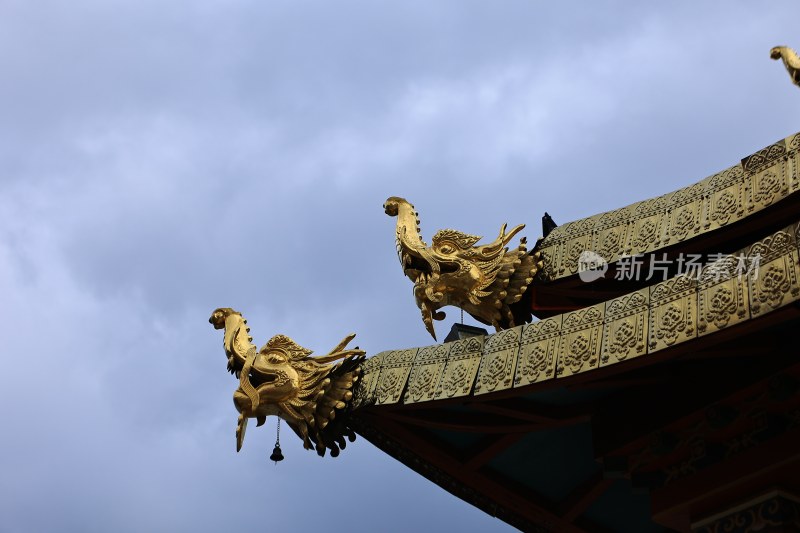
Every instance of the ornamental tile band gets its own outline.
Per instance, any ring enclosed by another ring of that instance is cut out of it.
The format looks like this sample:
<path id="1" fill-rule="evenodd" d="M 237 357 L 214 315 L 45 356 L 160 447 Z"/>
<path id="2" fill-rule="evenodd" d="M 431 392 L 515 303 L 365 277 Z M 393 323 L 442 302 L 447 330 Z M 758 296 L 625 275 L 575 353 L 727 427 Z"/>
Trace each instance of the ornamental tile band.
<path id="1" fill-rule="evenodd" d="M 745 194 L 744 174 L 741 166 L 736 165 L 709 178 L 704 192 L 705 200 L 703 220 L 703 231 L 712 231 L 736 221 L 745 216 L 744 198 Z"/>
<path id="2" fill-rule="evenodd" d="M 794 152 L 787 158 L 787 172 L 789 175 L 789 180 L 791 192 L 794 192 L 800 189 L 800 179 L 798 176 L 798 164 L 800 164 L 800 154 Z M 800 134 L 794 138 L 800 139 Z"/>
<path id="3" fill-rule="evenodd" d="M 611 211 L 564 224 L 554 229 L 541 242 L 538 247 L 543 264 L 539 272 L 539 280 L 545 282 L 575 274 L 578 269 L 578 259 L 583 251 L 593 250 L 612 263 L 625 255 L 645 254 L 726 226 L 770 206 L 794 192 L 800 190 L 800 133 L 779 141 L 743 159 L 741 163 L 677 191 Z"/>
<path id="4" fill-rule="evenodd" d="M 786 139 L 783 139 L 742 159 L 742 167 L 745 173 L 752 174 L 760 171 L 771 166 L 776 162 L 782 159 L 787 154 L 786 145 Z"/>
<path id="5" fill-rule="evenodd" d="M 749 258 L 758 258 L 761 264 L 768 262 L 781 257 L 785 255 L 789 252 L 797 249 L 797 233 L 795 229 L 795 224 L 794 224 L 758 241 L 746 248 L 745 256 Z"/>
<path id="6" fill-rule="evenodd" d="M 484 346 L 483 354 L 474 393 L 476 395 L 512 388 L 514 375 L 522 330 L 523 326 L 518 326 L 487 337 Z"/>
<path id="7" fill-rule="evenodd" d="M 650 289 L 649 332 L 648 352 L 653 352 L 695 337 L 697 332 L 696 323 L 696 281 L 692 276 L 681 275 L 653 285 Z"/>
<path id="8" fill-rule="evenodd" d="M 750 318 L 747 282 L 746 278 L 741 274 L 740 260 L 745 260 L 744 256 L 730 255 L 704 266 L 698 286 L 698 336 L 706 335 L 740 322 Z"/>
<path id="9" fill-rule="evenodd" d="M 651 249 L 660 247 L 663 241 L 667 215 L 667 206 L 671 197 L 674 193 L 669 194 L 635 204 L 630 207 L 631 219 L 628 244 L 626 248 L 626 255 L 642 254 Z"/>
<path id="10" fill-rule="evenodd" d="M 798 299 L 800 295 L 800 285 L 798 285 L 798 253 L 795 249 L 776 259 L 761 264 L 757 277 L 753 272 L 748 278 L 750 305 L 751 313 L 753 317 L 759 316 L 784 306 Z"/>
<path id="11" fill-rule="evenodd" d="M 452 345 L 451 343 L 429 346 L 420 349 L 413 363 L 408 382 L 408 387 L 402 403 L 408 404 L 433 400 L 436 388 L 447 360 L 448 353 Z"/>
<path id="12" fill-rule="evenodd" d="M 786 143 L 787 151 L 790 153 L 796 153 L 800 151 L 800 133 L 790 136 L 785 139 Z"/>
<path id="13" fill-rule="evenodd" d="M 798 247 L 798 250 L 800 250 L 800 222 L 798 222 L 789 227 L 793 229 L 790 232 L 794 237 Z"/>
<path id="14" fill-rule="evenodd" d="M 626 207 L 617 210 L 605 213 L 601 215 L 594 230 L 595 235 L 590 249 L 602 256 L 610 261 L 614 261 L 624 254 L 627 245 L 628 233 L 628 222 L 629 214 Z"/>
<path id="15" fill-rule="evenodd" d="M 602 213 L 588 218 L 570 223 L 565 230 L 563 242 L 558 253 L 559 260 L 558 277 L 568 276 L 577 272 L 578 264 L 578 259 L 583 251 L 587 250 L 592 243 L 593 233 L 596 223 L 602 216 Z"/>
<path id="16" fill-rule="evenodd" d="M 561 263 L 560 256 L 561 244 L 539 250 L 540 257 L 543 265 L 539 273 L 539 279 L 549 280 L 557 278 L 556 270 Z"/>
<path id="17" fill-rule="evenodd" d="M 747 187 L 747 193 L 746 197 L 748 214 L 762 209 L 771 205 L 789 194 L 790 190 L 787 172 L 786 160 L 782 159 L 771 166 L 751 175 Z"/>
<path id="18" fill-rule="evenodd" d="M 449 352 L 447 361 L 434 397 L 436 399 L 452 398 L 466 396 L 470 394 L 481 361 L 485 336 L 476 336 L 453 342 Z"/>
<path id="19" fill-rule="evenodd" d="M 557 316 L 538 321 L 523 327 L 514 383 L 514 387 L 523 386 L 553 378 L 555 374 L 555 368 L 559 339 L 562 323 L 562 314 Z"/>
<path id="20" fill-rule="evenodd" d="M 559 345 L 556 372 L 556 377 L 565 377 L 593 369 L 598 367 L 602 333 L 603 315 L 605 304 L 601 303 L 575 311 L 563 315 L 562 332 Z"/>
<path id="21" fill-rule="evenodd" d="M 453 342 L 419 348 L 383 352 L 362 363 L 362 376 L 355 390 L 354 406 L 412 403 L 485 394 L 570 376 L 644 356 L 735 325 L 800 300 L 800 270 L 798 252 L 800 222 L 796 222 L 730 255 L 708 254 L 717 257 L 691 273 L 681 274 L 637 291 L 591 306 L 485 336 L 470 337 Z M 708 190 L 723 190 L 736 177 L 721 172 L 703 184 Z"/>
<path id="22" fill-rule="evenodd" d="M 667 216 L 667 228 L 664 239 L 665 245 L 686 240 L 699 234 L 701 229 L 702 205 L 702 196 L 705 185 L 703 181 L 676 191 L 671 198 L 671 204 Z"/>
<path id="23" fill-rule="evenodd" d="M 609 301 L 605 305 L 602 348 L 600 365 L 604 366 L 639 356 L 647 352 L 647 346 L 649 315 L 649 288 L 640 290 Z"/>
<path id="24" fill-rule="evenodd" d="M 376 391 L 376 404 L 381 405 L 398 403 L 408 378 L 411 368 L 412 363 L 417 353 L 418 347 L 413 349 L 399 350 L 393 351 L 386 354 L 382 357 L 381 369 Z"/>
<path id="25" fill-rule="evenodd" d="M 370 405 L 375 403 L 375 392 L 377 385 L 380 372 L 380 365 L 384 354 L 391 353 L 387 351 L 378 354 L 365 360 L 362 366 L 362 378 L 358 383 L 354 395 L 354 399 L 353 403 L 354 407 L 359 407 L 363 405 Z"/>

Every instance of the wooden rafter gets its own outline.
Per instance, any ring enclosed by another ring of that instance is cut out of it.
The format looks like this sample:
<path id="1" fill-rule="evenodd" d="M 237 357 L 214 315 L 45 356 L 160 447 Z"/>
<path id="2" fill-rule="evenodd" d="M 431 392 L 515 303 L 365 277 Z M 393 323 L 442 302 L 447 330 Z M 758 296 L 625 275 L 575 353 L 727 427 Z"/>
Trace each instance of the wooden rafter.
<path id="1" fill-rule="evenodd" d="M 368 419 L 379 431 L 389 435 L 407 450 L 414 450 L 414 454 L 438 468 L 457 481 L 490 498 L 499 507 L 504 508 L 513 513 L 534 524 L 540 524 L 550 530 L 568 533 L 580 533 L 585 531 L 547 509 L 544 505 L 537 505 L 528 498 L 521 496 L 518 491 L 510 490 L 506 481 L 494 479 L 485 473 L 465 468 L 463 464 L 430 444 L 426 439 L 420 437 L 408 427 L 393 420 L 367 415 Z"/>

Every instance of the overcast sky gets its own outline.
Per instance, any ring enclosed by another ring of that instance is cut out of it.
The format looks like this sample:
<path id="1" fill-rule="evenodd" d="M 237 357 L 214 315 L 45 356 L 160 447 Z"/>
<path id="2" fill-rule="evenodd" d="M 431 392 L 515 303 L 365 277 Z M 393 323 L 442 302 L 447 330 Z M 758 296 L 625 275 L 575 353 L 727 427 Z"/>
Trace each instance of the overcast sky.
<path id="1" fill-rule="evenodd" d="M 528 224 L 523 233 L 535 242 L 545 209 L 560 223 L 620 207 L 693 183 L 800 129 L 800 91 L 768 53 L 775 44 L 800 47 L 798 2 L 612 2 L 454 1 L 350 2 L 310 1 L 0 0 L 0 459 L 0 531 L 130 532 L 191 531 L 507 531 L 509 526 L 463 503 L 359 439 L 336 458 L 319 458 L 287 431 L 282 442 L 286 461 L 276 466 L 267 460 L 275 439 L 275 420 L 249 431 L 241 453 L 235 454 L 233 391 L 238 383 L 226 372 L 221 333 L 206 322 L 213 308 L 227 305 L 245 313 L 257 346 L 279 332 L 322 355 L 350 331 L 367 354 L 430 344 L 394 251 L 394 223 L 380 207 L 389 195 L 405 196 L 419 208 L 425 239 L 445 226 L 492 238 L 503 222 Z M 437 328 L 442 337 L 459 313 L 453 309 Z"/>

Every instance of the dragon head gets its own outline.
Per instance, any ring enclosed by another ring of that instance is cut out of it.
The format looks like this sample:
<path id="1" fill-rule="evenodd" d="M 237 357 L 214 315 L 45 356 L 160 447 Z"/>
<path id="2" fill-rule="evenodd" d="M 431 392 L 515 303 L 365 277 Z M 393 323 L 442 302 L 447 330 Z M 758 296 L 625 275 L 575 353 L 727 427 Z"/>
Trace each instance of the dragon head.
<path id="1" fill-rule="evenodd" d="M 512 238 L 525 227 L 520 225 L 507 232 L 505 223 L 501 228 L 498 237 L 490 244 L 478 245 L 481 237 L 450 229 L 440 230 L 434 235 L 431 247 L 421 238 L 417 213 L 406 199 L 391 196 L 383 206 L 388 215 L 397 217 L 396 234 L 397 252 L 405 275 L 414 282 L 414 295 L 426 328 L 435 339 L 434 320 L 442 320 L 446 315 L 438 309 L 447 305 L 459 307 L 481 322 L 495 326 L 498 330 L 514 325 L 514 312 L 509 306 L 520 301 L 537 268 L 535 259 L 527 253 L 525 237 L 521 239 L 519 247 L 509 252 L 507 246 Z"/>
<path id="2" fill-rule="evenodd" d="M 352 431 L 341 423 L 329 425 L 336 415 L 336 411 L 344 409 L 352 398 L 352 387 L 360 375 L 359 365 L 364 358 L 364 351 L 357 349 L 344 349 L 355 335 L 349 335 L 326 356 L 311 358 L 311 351 L 299 345 L 285 335 L 275 335 L 257 352 L 242 315 L 230 308 L 218 308 L 208 321 L 217 329 L 225 329 L 224 343 L 229 369 L 240 379 L 240 385 L 234 393 L 234 403 L 240 414 L 236 434 L 238 451 L 242 446 L 248 418 L 256 418 L 260 427 L 269 415 L 274 415 L 283 418 L 303 441 L 305 449 L 315 448 L 321 456 L 327 448 L 335 456 L 344 445 L 343 436 L 354 438 Z"/>
<path id="3" fill-rule="evenodd" d="M 311 352 L 299 346 L 283 335 L 276 335 L 254 356 L 250 366 L 248 380 L 258 393 L 258 402 L 254 405 L 241 385 L 234 395 L 234 402 L 238 410 L 256 418 L 269 415 L 278 414 L 287 408 L 283 404 L 300 395 L 302 386 L 307 386 L 314 381 L 314 370 L 320 370 L 306 367 L 309 365 L 297 365 Z"/>

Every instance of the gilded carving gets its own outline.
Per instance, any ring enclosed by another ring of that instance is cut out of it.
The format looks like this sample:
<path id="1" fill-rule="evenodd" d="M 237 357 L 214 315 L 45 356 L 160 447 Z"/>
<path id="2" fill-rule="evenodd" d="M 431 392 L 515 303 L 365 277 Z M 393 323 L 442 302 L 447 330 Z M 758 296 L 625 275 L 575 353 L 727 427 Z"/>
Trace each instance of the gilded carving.
<path id="1" fill-rule="evenodd" d="M 742 167 L 746 174 L 753 174 L 773 165 L 785 157 L 786 153 L 786 147 L 785 138 L 743 159 L 742 160 Z"/>
<path id="2" fill-rule="evenodd" d="M 420 349 L 414 361 L 410 375 L 408 388 L 404 397 L 404 403 L 408 404 L 433 400 L 435 393 L 436 387 L 439 382 L 451 344 L 446 344 L 430 346 Z"/>
<path id="3" fill-rule="evenodd" d="M 611 263 L 625 255 L 645 254 L 735 222 L 756 211 L 773 204 L 793 191 L 800 190 L 798 171 L 800 155 L 800 133 L 777 142 L 743 159 L 741 163 L 685 188 L 622 208 L 565 224 L 554 229 L 540 244 L 538 250 L 542 256 L 541 280 L 547 281 L 576 274 L 578 270 L 578 259 L 583 251 L 592 250 Z"/>
<path id="4" fill-rule="evenodd" d="M 275 335 L 257 352 L 246 322 L 240 313 L 230 308 L 217 308 L 208 321 L 217 329 L 224 329 L 224 345 L 229 371 L 239 378 L 240 384 L 234 394 L 234 404 L 239 413 L 236 434 L 237 451 L 241 450 L 249 418 L 256 418 L 258 426 L 264 424 L 267 416 L 273 415 L 283 419 L 302 440 L 306 449 L 314 448 L 321 457 L 328 448 L 332 456 L 337 456 L 341 448 L 345 447 L 345 436 L 354 441 L 355 435 L 341 417 L 335 423 L 337 412 L 342 413 L 347 409 L 353 397 L 352 389 L 362 373 L 359 366 L 366 355 L 359 349 L 344 349 L 356 335 L 349 335 L 325 356 L 311 357 L 311 350 L 302 347 L 284 335 Z"/>
<path id="5" fill-rule="evenodd" d="M 580 255 L 586 250 L 590 250 L 591 239 L 592 235 L 588 234 L 573 238 L 563 243 L 563 259 L 559 268 L 559 273 L 563 275 L 568 275 L 577 273 L 579 264 Z"/>
<path id="6" fill-rule="evenodd" d="M 798 287 L 798 278 L 796 228 L 794 224 L 789 227 L 775 233 L 755 243 L 748 248 L 745 255 L 751 263 L 748 267 L 747 281 L 749 290 L 749 299 L 751 314 L 757 316 L 781 307 L 796 299 L 800 291 Z"/>
<path id="7" fill-rule="evenodd" d="M 798 164 L 800 164 L 798 152 L 793 152 L 786 162 L 788 175 L 789 175 L 789 186 L 792 193 L 800 189 L 800 179 L 798 176 Z"/>
<path id="8" fill-rule="evenodd" d="M 523 327 L 518 358 L 516 374 L 514 381 L 514 387 L 523 386 L 553 378 L 555 371 L 555 362 L 561 328 L 562 316 L 558 316 L 542 320 Z"/>
<path id="9" fill-rule="evenodd" d="M 798 247 L 800 247 L 800 222 L 798 222 L 793 225 L 793 230 L 795 230 L 790 233 L 793 234 L 795 238 L 795 242 L 797 243 Z"/>
<path id="10" fill-rule="evenodd" d="M 781 60 L 794 85 L 800 86 L 800 58 L 794 50 L 786 46 L 774 46 L 770 52 L 770 57 L 774 60 Z"/>
<path id="11" fill-rule="evenodd" d="M 686 275 L 680 275 L 652 286 L 650 290 L 649 333 L 649 352 L 659 350 L 696 336 L 696 280 Z"/>
<path id="12" fill-rule="evenodd" d="M 604 214 L 600 214 L 588 218 L 579 220 L 565 225 L 565 229 L 558 244 L 560 250 L 558 254 L 559 262 L 557 271 L 558 277 L 566 276 L 577 273 L 578 269 L 578 261 L 581 254 L 585 251 L 591 249 L 596 223 Z M 555 242 L 549 237 L 543 241 L 543 243 Z"/>
<path id="13" fill-rule="evenodd" d="M 671 204 L 671 200 L 675 193 L 671 192 L 666 194 L 639 202 L 630 206 L 632 209 L 632 216 L 637 219 L 650 216 L 652 215 L 666 212 Z"/>
<path id="14" fill-rule="evenodd" d="M 739 209 L 739 200 L 738 195 L 731 190 L 726 190 L 709 197 L 709 223 L 715 223 L 720 226 L 728 223 L 736 214 Z"/>
<path id="15" fill-rule="evenodd" d="M 630 255 L 642 254 L 659 247 L 662 242 L 667 211 L 673 192 L 634 204 L 628 208 L 631 217 L 628 243 L 625 254 Z"/>
<path id="16" fill-rule="evenodd" d="M 743 197 L 744 183 L 744 172 L 739 164 L 709 178 L 705 190 L 705 209 L 703 231 L 710 231 L 726 225 L 733 221 L 738 220 L 744 216 L 744 201 Z"/>
<path id="17" fill-rule="evenodd" d="M 692 231 L 695 224 L 695 215 L 697 210 L 695 205 L 688 205 L 677 210 L 677 215 L 673 218 L 669 233 L 673 237 L 675 237 L 679 240 L 685 240 Z"/>
<path id="18" fill-rule="evenodd" d="M 380 375 L 378 380 L 376 391 L 376 404 L 379 405 L 398 403 L 406 384 L 411 368 L 412 363 L 419 349 L 415 349 L 399 350 L 386 353 L 382 358 Z"/>
<path id="19" fill-rule="evenodd" d="M 556 372 L 556 376 L 563 377 L 586 371 L 599 366 L 600 349 L 602 329 L 604 304 L 599 304 L 568 313 L 563 315 L 562 332 L 559 345 Z"/>
<path id="20" fill-rule="evenodd" d="M 786 164 L 788 168 L 790 188 L 792 192 L 796 191 L 800 189 L 800 172 L 798 172 L 798 167 L 800 164 L 800 132 L 786 139 L 787 150 L 789 150 L 789 156 Z"/>
<path id="21" fill-rule="evenodd" d="M 671 198 L 671 206 L 668 212 L 668 225 L 664 240 L 665 244 L 677 241 L 682 241 L 692 237 L 700 232 L 701 226 L 702 195 L 704 187 L 703 181 L 675 192 Z"/>
<path id="22" fill-rule="evenodd" d="M 606 302 L 604 316 L 602 349 L 600 366 L 614 363 L 642 355 L 647 351 L 649 289 L 643 289 Z"/>
<path id="23" fill-rule="evenodd" d="M 757 211 L 766 207 L 785 196 L 789 193 L 789 187 L 784 175 L 786 164 L 781 162 L 751 176 L 748 192 L 748 204 L 747 208 L 749 212 Z"/>
<path id="24" fill-rule="evenodd" d="M 741 164 L 737 164 L 708 178 L 706 188 L 706 193 L 716 191 L 722 190 L 733 184 L 741 182 L 744 177 L 744 172 Z"/>
<path id="25" fill-rule="evenodd" d="M 501 228 L 498 237 L 490 244 L 478 245 L 479 237 L 450 229 L 440 230 L 432 237 L 432 245 L 428 246 L 421 237 L 418 218 L 413 206 L 403 198 L 390 197 L 383 206 L 387 214 L 396 217 L 396 244 L 404 274 L 414 282 L 414 295 L 426 328 L 435 339 L 433 320 L 442 320 L 446 314 L 438 309 L 448 305 L 453 305 L 467 312 L 480 322 L 494 326 L 498 331 L 529 321 L 531 314 L 528 306 L 518 304 L 541 264 L 537 255 L 528 253 L 525 238 L 521 238 L 517 248 L 509 250 L 507 246 L 525 226 L 520 224 L 507 232 L 505 223 Z"/>
<path id="26" fill-rule="evenodd" d="M 770 261 L 780 257 L 795 249 L 798 241 L 795 240 L 794 224 L 765 238 L 751 245 L 747 250 L 746 256 L 750 258 L 758 257 L 762 263 L 765 261 Z"/>
<path id="27" fill-rule="evenodd" d="M 374 404 L 376 400 L 375 393 L 380 373 L 380 362 L 383 358 L 383 355 L 390 352 L 382 352 L 365 360 L 361 367 L 362 374 L 361 378 L 357 383 L 354 391 L 353 408 Z"/>
<path id="28" fill-rule="evenodd" d="M 473 394 L 477 395 L 507 389 L 512 387 L 521 334 L 523 326 L 519 326 L 496 333 L 487 337 L 485 343 L 481 363 Z"/>
<path id="29" fill-rule="evenodd" d="M 481 361 L 484 343 L 484 337 L 471 337 L 453 342 L 435 395 L 435 399 L 459 397 L 469 395 L 471 391 Z"/>
<path id="30" fill-rule="evenodd" d="M 606 213 L 602 213 L 587 218 L 576 221 L 570 225 L 567 235 L 570 236 L 577 236 L 592 233 L 595 229 L 598 222 Z"/>
<path id="31" fill-rule="evenodd" d="M 698 335 L 705 335 L 716 331 L 749 318 L 749 304 L 747 294 L 745 265 L 739 264 L 747 259 L 742 255 L 729 255 L 705 266 L 702 271 L 698 291 Z"/>
<path id="32" fill-rule="evenodd" d="M 791 153 L 795 153 L 800 151 L 800 133 L 789 136 L 785 140 L 785 146 L 787 147 L 787 151 Z"/>
<path id="33" fill-rule="evenodd" d="M 559 246 L 550 246 L 538 250 L 542 264 L 542 266 L 537 275 L 540 280 L 549 281 L 556 278 L 556 270 L 559 261 L 558 256 Z"/>
<path id="34" fill-rule="evenodd" d="M 542 243 L 542 247 L 549 247 L 560 242 L 563 242 L 571 228 L 574 222 L 568 222 L 555 227 L 552 229 L 548 236 L 543 239 Z"/>
<path id="35" fill-rule="evenodd" d="M 485 337 L 473 337 L 450 343 L 411 350 L 381 354 L 364 364 L 364 378 L 357 395 L 359 402 L 362 388 L 366 402 L 396 403 L 405 390 L 404 402 L 411 403 L 499 391 L 512 387 L 522 387 L 548 379 L 569 376 L 666 348 L 700 335 L 705 335 L 749 318 L 768 311 L 800 298 L 797 240 L 800 223 L 795 223 L 738 252 L 706 264 L 698 274 L 678 276 L 606 302 Z M 741 170 L 733 169 L 726 176 L 716 176 L 706 182 L 706 190 L 713 190 L 715 177 L 724 190 Z M 627 211 L 635 211 L 638 203 Z"/>
<path id="36" fill-rule="evenodd" d="M 477 361 L 471 360 L 460 361 L 456 360 L 449 364 L 447 370 L 442 379 L 441 386 L 442 388 L 441 393 L 449 397 L 455 396 L 459 389 L 467 390 L 467 394 L 474 378 L 473 369 L 477 372 Z M 473 376 L 470 380 L 470 374 L 473 374 Z"/>
<path id="37" fill-rule="evenodd" d="M 753 316 L 758 316 L 797 300 L 800 295 L 800 287 L 798 283 L 798 252 L 794 250 L 781 257 L 761 264 L 757 272 L 751 272 L 748 278 L 751 312 Z"/>
<path id="38" fill-rule="evenodd" d="M 641 254 L 660 244 L 661 240 L 662 226 L 664 215 L 662 212 L 648 217 L 636 220 L 632 223 L 630 244 L 627 250 L 627 255 L 634 255 Z"/>
<path id="39" fill-rule="evenodd" d="M 597 253 L 609 262 L 613 262 L 624 254 L 627 242 L 628 224 L 629 213 L 626 207 L 617 210 L 605 213 L 600 216 L 595 229 L 595 236 L 591 250 Z"/>

